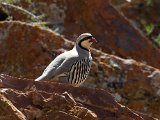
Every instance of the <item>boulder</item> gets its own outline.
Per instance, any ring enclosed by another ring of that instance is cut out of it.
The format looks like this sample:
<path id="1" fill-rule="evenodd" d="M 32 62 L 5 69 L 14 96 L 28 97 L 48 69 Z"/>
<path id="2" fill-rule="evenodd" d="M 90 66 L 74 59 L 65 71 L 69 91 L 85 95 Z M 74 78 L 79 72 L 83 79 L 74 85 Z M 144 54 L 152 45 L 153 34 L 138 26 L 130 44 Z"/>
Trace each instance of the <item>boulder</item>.
<path id="1" fill-rule="evenodd" d="M 2 73 L 6 73 L 17 76 L 25 76 L 29 78 L 33 78 L 40 74 L 45 67 L 46 67 L 46 63 L 49 64 L 49 63 L 58 53 L 58 49 L 62 48 L 62 47 L 64 43 L 64 39 L 58 34 L 52 32 L 51 30 L 41 29 L 36 25 L 30 25 L 25 23 L 19 22 L 1 22 L 0 25 L 0 46 L 1 50 L 0 55 L 0 72 Z"/>
<path id="2" fill-rule="evenodd" d="M 40 120 L 48 120 L 52 119 L 57 120 L 69 119 L 70 120 L 81 120 L 79 119 L 88 120 L 98 120 L 100 119 L 105 120 L 126 119 L 131 120 L 129 119 L 134 119 L 138 120 L 147 119 L 154 120 L 154 118 L 143 115 L 124 106 L 118 103 L 110 93 L 104 90 L 100 89 L 94 89 L 82 87 L 75 87 L 65 84 L 58 83 L 54 82 L 35 82 L 31 80 L 27 79 L 19 78 L 14 77 L 3 74 L 1 74 L 0 77 L 1 82 L 1 86 L 0 93 L 13 103 L 14 107 L 20 110 L 20 111 L 27 119 L 31 120 L 35 119 Z M 9 113 L 14 116 L 16 112 Z M 8 102 L 5 103 L 8 105 Z M 14 120 L 18 120 L 20 119 L 16 119 Z M 5 107 L 4 110 L 6 110 Z"/>

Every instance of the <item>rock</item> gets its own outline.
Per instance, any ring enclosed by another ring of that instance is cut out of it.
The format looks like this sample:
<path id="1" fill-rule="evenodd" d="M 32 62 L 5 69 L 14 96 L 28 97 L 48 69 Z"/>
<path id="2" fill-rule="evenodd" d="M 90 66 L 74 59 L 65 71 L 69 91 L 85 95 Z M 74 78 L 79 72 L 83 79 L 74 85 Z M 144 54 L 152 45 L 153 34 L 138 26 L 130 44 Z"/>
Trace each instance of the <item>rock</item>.
<path id="1" fill-rule="evenodd" d="M 134 27 L 123 15 L 114 8 L 108 0 L 103 0 L 99 1 L 95 0 L 89 1 L 81 0 L 83 1 L 75 0 L 76 1 L 70 0 L 66 1 L 62 0 L 63 1 L 49 0 L 41 0 L 38 2 L 35 0 L 30 0 L 33 2 L 27 2 L 23 0 L 17 1 L 14 0 L 13 4 L 21 6 L 29 11 L 34 11 L 38 16 L 38 13 L 44 16 L 42 20 L 46 21 L 49 26 L 55 31 L 63 34 L 67 39 L 73 40 L 75 37 L 84 32 L 91 32 L 98 39 L 99 43 L 95 47 L 105 52 L 114 54 L 124 58 L 131 58 L 141 62 L 145 62 L 153 67 L 160 68 L 160 50 L 153 45 L 148 39 L 141 34 L 139 30 Z M 78 14 L 81 13 L 81 15 Z"/>
<path id="2" fill-rule="evenodd" d="M 72 120 L 82 120 L 80 118 L 73 116 L 61 111 L 57 112 L 54 112 L 54 115 L 52 112 L 48 113 L 47 117 L 48 115 L 48 118 L 43 117 L 42 120 L 45 119 L 43 120 L 47 119 L 52 120 L 54 117 L 54 120 L 67 120 L 65 119 Z"/>
<path id="3" fill-rule="evenodd" d="M 7 19 L 12 20 L 17 20 L 25 22 L 29 22 L 34 21 L 34 22 L 38 21 L 36 22 L 40 21 L 35 15 L 28 11 L 24 9 L 19 6 L 14 5 L 10 4 L 3 2 L 5 3 L 1 2 L 3 3 L 0 3 L 0 7 L 1 13 L 5 13 L 7 15 L 6 19 L 4 19 L 5 20 Z"/>
<path id="4" fill-rule="evenodd" d="M 150 76 L 148 76 L 150 80 L 152 85 L 154 86 L 154 90 L 155 90 L 157 95 L 160 96 L 160 71 L 156 70 L 158 71 L 154 71 Z"/>
<path id="5" fill-rule="evenodd" d="M 159 30 L 160 30 L 158 25 L 160 21 L 160 12 L 159 14 L 160 1 L 158 0 L 149 1 L 141 0 L 132 0 L 129 2 L 128 2 L 124 0 L 120 2 L 118 1 L 120 0 L 112 0 L 113 5 L 127 17 L 133 24 L 134 25 L 140 29 L 152 42 L 156 43 L 155 40 L 159 34 Z M 158 43 L 157 46 L 158 47 L 160 47 Z"/>
<path id="6" fill-rule="evenodd" d="M 48 65 L 49 63 L 53 58 L 57 56 L 58 52 L 57 49 L 62 48 L 62 47 L 64 43 L 64 39 L 59 35 L 48 30 L 39 28 L 39 26 L 35 25 L 28 25 L 24 23 L 20 22 L 1 22 L 0 25 L 0 47 L 2 52 L 0 52 L 0 63 L 0 72 L 3 73 L 3 72 L 17 76 L 19 75 L 28 77 L 29 78 L 36 78 L 39 73 L 39 76 L 46 66 L 46 62 Z M 29 60 L 32 63 L 28 64 Z"/>
<path id="7" fill-rule="evenodd" d="M 6 98 L 2 93 L 4 92 L 2 91 L 6 89 L 4 89 L 0 91 L 2 92 L 0 95 L 0 119 L 3 120 L 10 120 L 11 118 L 15 120 L 27 120 L 26 116 L 13 105 L 11 101 Z"/>
<path id="8" fill-rule="evenodd" d="M 132 58 L 138 61 L 143 61 L 152 66 L 157 67 L 155 68 L 160 68 L 160 50 L 154 47 L 154 45 L 136 29 L 132 26 L 130 22 L 122 15 L 110 4 L 108 0 L 103 0 L 99 1 L 95 0 L 91 2 L 81 1 L 76 0 L 78 1 L 71 1 L 67 2 L 68 8 L 66 12 L 65 24 L 65 28 L 63 33 L 66 37 L 67 38 L 71 39 L 72 37 L 72 31 L 74 31 L 74 34 L 78 35 L 80 33 L 85 32 L 89 32 L 93 33 L 100 42 L 100 43 L 95 46 L 95 47 L 99 49 L 101 48 L 103 52 L 111 53 L 112 51 L 116 53 L 115 54 L 124 58 Z M 81 13 L 80 17 L 76 14 L 78 14 Z M 69 5 L 74 4 L 73 7 Z M 82 7 L 80 7 L 80 4 L 82 4 Z M 156 59 L 158 61 L 155 61 L 155 57 Z"/>
<path id="9" fill-rule="evenodd" d="M 142 63 L 140 63 L 130 59 L 125 60 L 114 56 L 103 53 L 97 50 L 93 52 L 95 56 L 94 63 L 95 66 L 92 67 L 90 75 L 85 83 L 85 86 L 90 87 L 97 87 L 106 89 L 110 89 L 117 99 L 117 92 L 118 94 L 118 98 L 119 102 L 130 107 L 131 108 L 138 111 L 155 116 L 155 117 L 160 118 L 159 113 L 160 96 L 159 95 L 160 88 L 158 87 L 160 82 L 159 81 L 159 74 L 160 70 L 147 65 Z"/>
<path id="10" fill-rule="evenodd" d="M 137 119 L 135 120 L 147 119 L 154 120 L 154 118 L 149 117 L 136 112 L 122 105 L 115 101 L 114 97 L 111 94 L 104 90 L 100 89 L 94 89 L 82 87 L 73 87 L 69 85 L 53 82 L 35 82 L 31 80 L 19 78 L 17 78 L 3 74 L 2 75 L 1 73 L 0 78 L 2 82 L 3 88 L 1 88 L 1 94 L 4 96 L 13 103 L 13 105 L 23 113 L 27 119 L 39 119 L 37 120 L 53 119 L 57 120 L 67 118 L 65 119 L 77 120 L 81 119 L 88 120 L 96 120 L 100 119 L 104 120 L 125 119 Z M 30 89 L 26 90 L 27 87 L 28 89 L 28 84 L 31 88 L 35 87 L 35 90 Z M 14 116 L 15 113 L 10 114 Z M 26 111 L 30 111 L 31 112 L 26 112 Z M 5 103 L 8 104 L 8 102 Z M 17 85 L 18 82 L 18 87 Z"/>
<path id="11" fill-rule="evenodd" d="M 132 59 L 123 59 L 116 56 L 107 54 L 99 50 L 92 49 L 93 63 L 91 71 L 86 81 L 83 86 L 94 88 L 102 88 L 108 90 L 108 88 L 117 99 L 118 97 L 119 102 L 135 110 L 148 114 L 155 117 L 160 118 L 159 113 L 160 111 L 158 106 L 160 103 L 160 98 L 159 94 L 160 88 L 158 87 L 159 83 L 159 79 L 158 77 L 159 70 L 143 63 L 138 62 Z M 0 52 L 0 73 L 10 74 L 10 75 L 14 76 L 27 78 L 34 79 L 40 75 L 45 68 L 50 62 L 53 59 L 60 53 L 70 49 L 73 47 L 73 43 L 69 41 L 62 36 L 45 28 L 40 27 L 36 25 L 32 25 L 20 22 L 13 21 L 15 22 L 0 22 L 0 47 L 2 52 Z M 35 90 L 35 87 L 30 88 L 30 83 L 24 85 L 26 90 L 30 89 Z M 21 89 L 20 85 L 14 81 L 14 84 L 18 84 L 17 85 L 16 89 Z M 59 114 L 64 114 L 62 113 L 56 113 Z M 56 80 L 54 78 L 52 81 Z"/>

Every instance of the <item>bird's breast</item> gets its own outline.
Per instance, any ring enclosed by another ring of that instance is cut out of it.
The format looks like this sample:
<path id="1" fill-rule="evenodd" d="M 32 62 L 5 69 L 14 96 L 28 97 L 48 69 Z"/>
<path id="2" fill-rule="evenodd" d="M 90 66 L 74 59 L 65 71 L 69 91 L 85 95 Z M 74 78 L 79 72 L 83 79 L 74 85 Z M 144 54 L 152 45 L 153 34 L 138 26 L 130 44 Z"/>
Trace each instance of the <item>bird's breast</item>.
<path id="1" fill-rule="evenodd" d="M 70 69 L 68 73 L 68 82 L 73 85 L 78 85 L 83 83 L 87 77 L 89 73 L 91 66 L 91 60 L 87 58 L 83 59 L 81 59 L 77 61 L 72 64 Z"/>

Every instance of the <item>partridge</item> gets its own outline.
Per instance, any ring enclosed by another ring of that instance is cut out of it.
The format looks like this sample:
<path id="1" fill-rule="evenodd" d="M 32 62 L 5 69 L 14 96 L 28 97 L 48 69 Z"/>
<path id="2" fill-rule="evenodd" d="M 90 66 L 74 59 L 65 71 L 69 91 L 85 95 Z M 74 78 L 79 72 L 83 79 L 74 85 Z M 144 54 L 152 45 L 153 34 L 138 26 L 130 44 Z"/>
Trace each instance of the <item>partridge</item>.
<path id="1" fill-rule="evenodd" d="M 90 48 L 91 44 L 97 42 L 97 40 L 89 33 L 83 33 L 78 37 L 74 46 L 73 49 L 63 53 L 57 56 L 46 68 L 40 77 L 34 80 L 36 81 L 45 80 L 49 80 L 53 77 L 60 76 L 62 76 L 60 82 L 68 83 L 76 87 L 81 85 L 86 79 L 89 73 L 91 67 L 92 61 L 92 57 L 90 52 Z"/>

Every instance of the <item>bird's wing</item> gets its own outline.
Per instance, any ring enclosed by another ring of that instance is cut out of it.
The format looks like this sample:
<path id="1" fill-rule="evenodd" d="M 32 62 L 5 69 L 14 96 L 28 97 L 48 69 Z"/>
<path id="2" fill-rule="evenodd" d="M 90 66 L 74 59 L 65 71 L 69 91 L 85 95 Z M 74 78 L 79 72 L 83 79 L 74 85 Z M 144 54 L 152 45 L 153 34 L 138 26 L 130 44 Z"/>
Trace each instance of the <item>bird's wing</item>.
<path id="1" fill-rule="evenodd" d="M 66 58 L 62 63 L 56 70 L 55 72 L 55 76 L 61 74 L 65 72 L 68 72 L 71 67 L 73 64 L 77 59 L 76 57 L 72 57 L 70 58 Z"/>
<path id="2" fill-rule="evenodd" d="M 41 76 L 36 79 L 35 81 L 44 80 L 48 80 L 52 78 L 54 75 L 55 77 L 55 74 L 59 66 L 64 62 L 65 58 L 65 55 L 64 57 L 63 53 L 59 55 L 46 67 L 46 68 Z"/>
<path id="3" fill-rule="evenodd" d="M 52 72 L 52 75 L 55 76 L 56 72 L 63 63 L 65 60 L 66 59 L 63 55 L 62 53 L 61 55 L 57 56 L 46 68 L 43 73 L 44 74 L 49 73 L 47 72 Z"/>
<path id="4" fill-rule="evenodd" d="M 63 53 L 56 57 L 46 68 L 41 76 L 36 79 L 36 81 L 43 80 L 48 80 L 55 76 L 59 75 L 63 73 L 68 72 L 68 69 L 69 71 L 71 65 L 72 65 L 76 58 L 70 55 L 69 52 L 65 52 L 67 53 Z"/>

